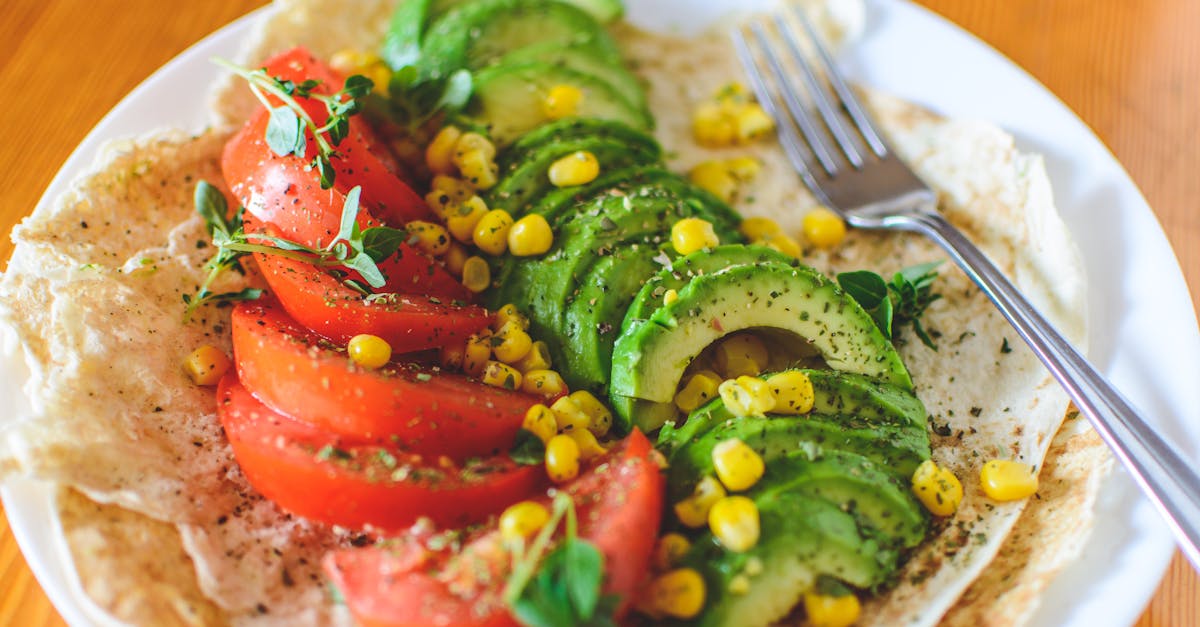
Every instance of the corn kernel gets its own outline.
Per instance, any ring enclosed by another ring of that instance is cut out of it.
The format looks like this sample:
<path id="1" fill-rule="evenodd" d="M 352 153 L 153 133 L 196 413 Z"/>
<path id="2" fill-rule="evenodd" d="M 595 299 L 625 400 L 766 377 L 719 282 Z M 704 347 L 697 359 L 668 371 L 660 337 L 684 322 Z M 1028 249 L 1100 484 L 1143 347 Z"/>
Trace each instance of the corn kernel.
<path id="1" fill-rule="evenodd" d="M 455 126 L 444 126 L 435 136 L 426 149 L 425 162 L 431 172 L 435 174 L 453 175 L 456 169 L 453 159 L 456 145 L 462 135 L 462 131 Z"/>
<path id="2" fill-rule="evenodd" d="M 721 378 L 712 372 L 700 372 L 690 376 L 685 384 L 676 395 L 674 400 L 675 404 L 682 412 L 689 413 L 713 398 L 717 396 Z"/>
<path id="3" fill-rule="evenodd" d="M 563 396 L 555 401 L 551 407 L 555 414 L 559 430 L 564 433 L 574 430 L 586 430 L 591 422 L 591 418 L 578 404 L 575 399 L 570 396 Z"/>
<path id="4" fill-rule="evenodd" d="M 557 425 L 555 417 L 553 413 L 549 408 L 542 404 L 535 404 L 527 410 L 522 426 L 526 430 L 531 432 L 545 443 L 557 434 Z"/>
<path id="5" fill-rule="evenodd" d="M 448 250 L 451 242 L 450 237 L 445 227 L 439 224 L 418 220 L 407 222 L 405 228 L 415 243 L 416 247 L 426 253 L 433 256 L 440 256 Z"/>
<path id="6" fill-rule="evenodd" d="M 552 365 L 551 357 L 548 346 L 544 341 L 539 340 L 534 342 L 528 354 L 516 363 L 514 365 L 523 372 L 530 372 L 536 370 L 549 370 Z"/>
<path id="7" fill-rule="evenodd" d="M 717 161 L 706 161 L 697 165 L 690 170 L 688 176 L 692 183 L 711 193 L 725 202 L 731 202 L 738 191 L 738 182 L 730 170 L 724 163 Z"/>
<path id="8" fill-rule="evenodd" d="M 560 397 L 568 388 L 558 372 L 546 369 L 525 370 L 521 390 L 527 393 L 538 395 L 548 398 Z"/>
<path id="9" fill-rule="evenodd" d="M 490 268 L 487 263 L 483 258 L 476 256 L 471 256 L 466 259 L 463 265 L 462 274 L 462 283 L 469 290 L 476 293 L 482 292 L 490 286 L 491 281 Z"/>
<path id="10" fill-rule="evenodd" d="M 232 362 L 225 353 L 215 346 L 205 345 L 194 350 L 185 360 L 183 366 L 185 371 L 196 385 L 205 386 L 216 385 L 231 366 Z"/>
<path id="11" fill-rule="evenodd" d="M 781 228 L 777 222 L 769 218 L 763 217 L 751 217 L 745 219 L 740 223 L 739 230 L 748 240 L 752 241 L 769 238 L 782 233 Z"/>
<path id="12" fill-rule="evenodd" d="M 475 189 L 467 182 L 461 179 L 455 177 L 444 175 L 436 175 L 431 182 L 431 188 L 435 191 L 443 192 L 454 202 L 460 203 L 475 195 Z"/>
<path id="13" fill-rule="evenodd" d="M 589 419 L 587 429 L 599 437 L 608 433 L 612 423 L 612 412 L 606 407 L 591 393 L 585 390 L 578 390 L 569 395 L 576 405 Z"/>
<path id="14" fill-rule="evenodd" d="M 480 250 L 492 255 L 501 255 L 506 251 L 508 234 L 513 224 L 513 220 L 510 214 L 502 209 L 496 209 L 487 212 L 478 222 L 473 233 L 473 241 Z"/>
<path id="15" fill-rule="evenodd" d="M 744 183 L 751 181 L 757 177 L 761 171 L 761 166 L 760 162 L 752 157 L 744 156 L 732 158 L 726 161 L 725 165 L 728 170 L 739 182 Z"/>
<path id="16" fill-rule="evenodd" d="M 722 147 L 732 145 L 736 136 L 737 130 L 734 122 L 717 103 L 701 103 L 693 114 L 692 123 L 693 137 L 700 145 L 708 147 Z"/>
<path id="17" fill-rule="evenodd" d="M 713 535 L 727 550 L 737 553 L 745 552 L 757 544 L 760 533 L 760 520 L 757 505 L 750 498 L 743 496 L 726 496 L 713 503 L 708 515 L 708 524 Z"/>
<path id="18" fill-rule="evenodd" d="M 556 120 L 577 115 L 584 98 L 584 93 L 577 86 L 561 84 L 552 87 L 547 93 L 543 103 L 543 112 L 548 119 Z"/>
<path id="19" fill-rule="evenodd" d="M 508 247 L 511 254 L 515 256 L 531 256 L 544 254 L 550 249 L 553 243 L 553 232 L 547 220 L 541 214 L 531 214 L 521 218 L 514 223 L 508 233 Z"/>
<path id="20" fill-rule="evenodd" d="M 548 176 L 551 183 L 555 186 L 561 188 L 586 184 L 596 179 L 600 171 L 600 164 L 594 155 L 587 151 L 578 151 L 553 162 L 548 170 Z"/>
<path id="21" fill-rule="evenodd" d="M 727 588 L 730 593 L 736 595 L 746 595 L 750 590 L 751 583 L 749 578 L 745 575 L 740 573 L 731 578 Z"/>
<path id="22" fill-rule="evenodd" d="M 521 388 L 522 378 L 522 374 L 514 368 L 501 362 L 493 360 L 487 360 L 481 379 L 484 384 L 511 390 L 515 390 Z"/>
<path id="23" fill-rule="evenodd" d="M 818 207 L 805 215 L 802 221 L 802 230 L 807 240 L 817 247 L 827 249 L 835 247 L 842 242 L 846 234 L 846 225 L 840 216 L 828 208 Z"/>
<path id="24" fill-rule="evenodd" d="M 1038 491 L 1038 477 L 1031 465 L 1007 460 L 993 460 L 985 463 L 982 468 L 980 476 L 983 489 L 986 495 L 993 500 L 1002 501 L 1018 500 L 1030 497 Z"/>
<path id="25" fill-rule="evenodd" d="M 585 429 L 576 429 L 565 434 L 572 438 L 576 443 L 579 449 L 581 459 L 585 460 L 589 460 L 602 455 L 606 453 L 606 449 L 599 443 L 596 437 L 592 432 Z"/>
<path id="26" fill-rule="evenodd" d="M 721 86 L 714 94 L 714 98 L 720 105 L 735 105 L 747 102 L 749 99 L 749 93 L 748 89 L 744 84 L 735 81 Z"/>
<path id="27" fill-rule="evenodd" d="M 458 167 L 463 177 L 474 187 L 479 190 L 487 190 L 494 186 L 498 179 L 498 165 L 481 150 L 457 151 L 454 156 L 454 162 Z"/>
<path id="28" fill-rule="evenodd" d="M 523 501 L 512 505 L 505 509 L 499 519 L 499 527 L 502 537 L 509 542 L 522 541 L 531 537 L 543 528 L 550 519 L 550 513 L 544 505 L 534 501 Z"/>
<path id="29" fill-rule="evenodd" d="M 727 380 L 718 385 L 718 392 L 727 409 L 736 416 L 763 415 L 773 409 L 775 404 L 775 398 L 766 382 L 755 377 L 741 376 L 736 379 Z"/>
<path id="30" fill-rule="evenodd" d="M 685 536 L 674 532 L 665 534 L 658 539 L 652 557 L 652 564 L 655 569 L 662 571 L 668 570 L 678 563 L 691 548 L 691 543 Z"/>
<path id="31" fill-rule="evenodd" d="M 680 501 L 674 505 L 674 511 L 680 522 L 686 526 L 694 528 L 702 527 L 707 524 L 710 510 L 715 503 L 726 496 L 726 492 L 722 484 L 712 476 L 705 476 L 697 483 L 692 495 Z"/>
<path id="32" fill-rule="evenodd" d="M 533 342 L 528 333 L 522 329 L 519 322 L 508 321 L 493 336 L 492 343 L 494 356 L 497 360 L 510 365 L 524 357 L 531 350 Z"/>
<path id="33" fill-rule="evenodd" d="M 963 489 L 961 484 L 951 471 L 939 467 L 931 460 L 924 460 L 914 473 L 912 479 L 912 490 L 918 498 L 933 515 L 944 517 L 954 514 L 963 499 Z"/>
<path id="34" fill-rule="evenodd" d="M 776 400 L 773 412 L 782 414 L 795 415 L 806 414 L 812 410 L 815 399 L 814 389 L 811 380 L 805 373 L 793 369 L 770 376 L 765 380 Z"/>
<path id="35" fill-rule="evenodd" d="M 793 238 L 785 234 L 780 233 L 766 238 L 761 241 L 756 243 L 767 246 L 788 256 L 795 258 L 800 258 L 803 254 L 803 250 L 797 241 Z"/>
<path id="36" fill-rule="evenodd" d="M 464 363 L 466 347 L 463 343 L 462 345 L 457 345 L 445 346 L 440 348 L 438 362 L 442 367 L 451 370 L 458 370 L 462 368 Z"/>
<path id="37" fill-rule="evenodd" d="M 704 249 L 716 247 L 720 243 L 711 223 L 705 220 L 697 218 L 685 218 L 676 222 L 671 228 L 671 241 L 674 248 L 680 255 L 686 255 Z"/>
<path id="38" fill-rule="evenodd" d="M 469 256 L 467 249 L 462 245 L 453 241 L 441 259 L 445 264 L 446 269 L 456 276 L 461 277 L 464 269 L 465 263 Z"/>
<path id="39" fill-rule="evenodd" d="M 374 82 L 373 91 L 386 96 L 391 73 L 390 69 L 378 55 L 369 52 L 347 49 L 335 53 L 330 59 L 330 65 L 341 73 L 348 76 L 354 74 L 363 75 Z"/>
<path id="40" fill-rule="evenodd" d="M 748 143 L 768 135 L 774 128 L 774 122 L 761 106 L 755 103 L 746 103 L 741 105 L 733 116 L 735 129 L 736 143 Z"/>
<path id="41" fill-rule="evenodd" d="M 526 331 L 529 327 L 529 319 L 519 310 L 515 304 L 510 303 L 500 307 L 495 312 L 495 325 L 498 329 L 508 322 L 513 322 L 521 329 Z"/>
<path id="42" fill-rule="evenodd" d="M 673 289 L 668 289 L 664 294 L 663 299 L 664 305 L 670 306 L 671 305 L 678 301 L 678 294 L 677 290 Z"/>
<path id="43" fill-rule="evenodd" d="M 545 467 L 550 478 L 554 482 L 559 483 L 571 480 L 578 476 L 581 453 L 578 444 L 570 435 L 560 435 L 553 436 L 546 445 Z"/>
<path id="44" fill-rule="evenodd" d="M 496 147 L 486 136 L 473 132 L 468 132 L 461 135 L 455 143 L 455 154 L 460 155 L 472 152 L 479 152 L 486 160 L 492 160 L 496 155 Z"/>
<path id="45" fill-rule="evenodd" d="M 704 607 L 706 596 L 706 588 L 704 580 L 696 570 L 689 568 L 682 568 L 668 572 L 653 579 L 648 585 L 643 600 L 638 604 L 652 616 L 668 616 L 680 619 L 689 619 L 697 616 Z"/>
<path id="46" fill-rule="evenodd" d="M 837 596 L 822 595 L 810 592 L 804 595 L 804 604 L 809 626 L 814 627 L 850 627 L 858 620 L 861 610 L 860 603 L 857 597 L 852 594 Z"/>
<path id="47" fill-rule="evenodd" d="M 463 370 L 466 374 L 476 377 L 482 375 L 491 354 L 491 334 L 487 330 L 469 337 L 464 350 Z"/>
<path id="48" fill-rule="evenodd" d="M 766 346 L 757 336 L 749 333 L 742 333 L 726 337 L 716 347 L 714 353 L 714 364 L 717 370 L 727 379 L 737 378 L 743 376 L 757 376 L 768 365 L 769 355 Z"/>
<path id="49" fill-rule="evenodd" d="M 368 334 L 359 334 L 350 339 L 347 346 L 348 355 L 353 362 L 361 367 L 369 369 L 378 369 L 391 361 L 392 349 L 386 340 L 377 336 Z"/>
<path id="50" fill-rule="evenodd" d="M 454 200 L 450 193 L 440 190 L 435 189 L 427 193 L 424 198 L 428 206 L 439 216 L 445 219 L 450 215 L 450 212 L 458 206 L 458 201 Z"/>
<path id="51" fill-rule="evenodd" d="M 487 215 L 488 209 L 483 199 L 476 195 L 472 195 L 466 201 L 448 206 L 443 213 L 446 223 L 446 228 L 457 241 L 464 243 L 472 243 L 476 228 L 483 217 Z"/>
<path id="52" fill-rule="evenodd" d="M 714 468 L 718 478 L 728 491 L 744 491 L 753 486 L 764 475 L 765 467 L 763 459 L 757 452 L 738 438 L 730 438 L 719 443 L 712 449 L 712 457 Z"/>

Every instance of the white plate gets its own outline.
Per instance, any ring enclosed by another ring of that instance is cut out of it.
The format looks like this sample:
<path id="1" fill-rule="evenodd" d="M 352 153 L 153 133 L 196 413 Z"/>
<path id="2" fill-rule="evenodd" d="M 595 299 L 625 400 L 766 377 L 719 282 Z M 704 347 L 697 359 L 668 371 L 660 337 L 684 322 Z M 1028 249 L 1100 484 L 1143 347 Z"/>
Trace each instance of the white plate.
<path id="1" fill-rule="evenodd" d="M 1032 78 L 990 48 L 938 16 L 900 0 L 869 0 L 864 39 L 841 59 L 852 78 L 955 117 L 988 119 L 1014 133 L 1021 149 L 1044 154 L 1054 187 L 1056 203 L 1083 253 L 1091 286 L 1089 305 L 1091 358 L 1184 454 L 1195 459 L 1200 444 L 1200 335 L 1186 284 L 1167 241 L 1149 207 L 1120 165 L 1082 122 Z M 1040 626 L 1128 625 L 1134 622 L 1157 587 L 1175 547 L 1168 530 L 1122 470 L 1105 482 L 1094 532 L 1081 559 L 1053 583 L 1033 624 Z M 206 121 L 204 88 L 218 72 L 208 60 L 213 55 L 233 56 L 255 17 L 249 16 L 231 24 L 181 54 L 135 89 L 92 131 L 65 164 L 40 201 L 47 204 L 89 166 L 100 144 L 109 138 L 140 134 L 165 126 L 200 128 Z M 42 485 L 12 481 L 0 490 L 12 530 L 38 580 L 66 620 L 75 626 L 95 623 L 96 615 L 69 574 L 50 502 Z M 691 15 L 693 21 L 719 16 L 734 0 L 658 0 L 636 3 L 630 14 L 641 21 L 665 15 Z M 15 376 L 5 376 L 1 397 L 19 397 Z"/>

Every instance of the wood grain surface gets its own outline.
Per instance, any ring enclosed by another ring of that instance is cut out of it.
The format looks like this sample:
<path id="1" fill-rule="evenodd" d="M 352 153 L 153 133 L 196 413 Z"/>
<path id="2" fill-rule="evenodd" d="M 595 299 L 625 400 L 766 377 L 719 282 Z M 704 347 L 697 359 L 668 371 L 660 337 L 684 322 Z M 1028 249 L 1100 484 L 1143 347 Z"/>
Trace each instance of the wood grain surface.
<path id="1" fill-rule="evenodd" d="M 1200 22 L 1200 3 L 1190 0 L 1127 1 L 1123 0 L 919 0 L 923 4 L 975 34 L 1025 68 L 1067 104 L 1098 134 L 1129 172 L 1159 217 L 1183 268 L 1195 304 L 1200 302 L 1200 154 L 1200 39 L 1193 33 Z M 6 94 L 2 111 L 6 134 L 0 153 L 0 233 L 5 233 L 31 210 L 63 161 L 94 124 L 129 91 L 169 59 L 215 29 L 262 4 L 261 0 L 3 0 L 0 4 L 0 93 Z M 0 509 L 0 626 L 34 627 L 64 624 L 29 573 Z M 1137 627 L 1186 627 L 1200 624 L 1200 585 L 1196 574 L 1178 555 Z M 0 259 L 8 259 L 12 245 L 5 237 L 0 243 Z"/>

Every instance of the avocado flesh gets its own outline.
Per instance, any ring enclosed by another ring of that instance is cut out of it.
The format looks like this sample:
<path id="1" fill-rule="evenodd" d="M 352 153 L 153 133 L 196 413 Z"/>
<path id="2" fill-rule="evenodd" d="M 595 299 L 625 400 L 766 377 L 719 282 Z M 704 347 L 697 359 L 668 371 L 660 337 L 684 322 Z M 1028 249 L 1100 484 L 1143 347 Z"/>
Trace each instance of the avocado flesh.
<path id="1" fill-rule="evenodd" d="M 649 111 L 644 92 L 638 79 L 621 64 L 612 63 L 603 51 L 593 51 L 586 47 L 576 46 L 564 47 L 552 42 L 547 42 L 528 46 L 507 53 L 496 62 L 500 64 L 509 64 L 536 61 L 569 68 L 574 70 L 593 75 L 614 87 L 631 107 Z"/>
<path id="2" fill-rule="evenodd" d="M 635 149 L 662 154 L 662 148 L 654 137 L 639 129 L 611 120 L 588 117 L 571 117 L 546 123 L 520 136 L 499 154 L 497 161 L 503 174 L 517 167 L 538 149 L 548 144 L 568 140 L 602 136 L 608 139 L 621 140 Z M 608 172 L 602 172 L 601 177 L 607 176 Z"/>

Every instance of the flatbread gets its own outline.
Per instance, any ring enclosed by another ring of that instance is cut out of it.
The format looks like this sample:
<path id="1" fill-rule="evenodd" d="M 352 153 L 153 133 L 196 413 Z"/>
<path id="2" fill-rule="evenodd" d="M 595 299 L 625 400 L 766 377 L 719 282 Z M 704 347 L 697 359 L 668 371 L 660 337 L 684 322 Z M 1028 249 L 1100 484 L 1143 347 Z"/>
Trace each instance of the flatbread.
<path id="1" fill-rule="evenodd" d="M 182 325 L 181 295 L 196 290 L 208 253 L 203 226 L 192 211 L 191 190 L 199 178 L 218 184 L 220 145 L 255 103 L 243 87 L 232 82 L 214 89 L 212 130 L 196 137 L 172 133 L 111 144 L 91 174 L 51 207 L 28 218 L 14 231 L 15 255 L 0 282 L 0 326 L 21 342 L 6 342 L 8 358 L 28 365 L 31 415 L 0 417 L 0 477 L 26 474 L 71 486 L 59 499 L 60 520 L 82 587 L 103 610 L 134 624 L 347 624 L 350 617 L 327 593 L 317 564 L 327 549 L 356 541 L 344 532 L 293 518 L 254 494 L 242 477 L 219 428 L 212 391 L 191 386 L 178 365 L 194 347 L 211 342 L 228 350 L 227 309 L 206 308 L 194 324 Z M 1043 491 L 1029 503 L 996 504 L 982 497 L 976 476 L 982 460 L 1001 456 L 1040 465 L 1068 405 L 1063 394 L 990 304 L 957 269 L 944 265 L 937 289 L 947 297 L 930 307 L 926 326 L 940 333 L 938 353 L 905 336 L 900 347 L 932 419 L 935 458 L 962 478 L 967 495 L 962 507 L 915 556 L 890 593 L 865 605 L 863 625 L 934 624 L 953 605 L 947 621 L 954 625 L 995 615 L 998 624 L 1015 624 L 1032 613 L 1041 590 L 1085 538 L 1107 453 L 1086 430 L 1069 434 L 1052 449 L 1060 456 L 1043 467 Z M 1069 236 L 1054 211 L 1041 159 L 1016 152 L 1008 135 L 984 123 L 951 121 L 897 100 L 874 94 L 868 99 L 899 152 L 940 192 L 941 207 L 1077 345 L 1085 337 L 1083 273 Z M 723 35 L 698 43 L 622 29 L 623 48 L 646 78 L 662 141 L 681 169 L 705 159 L 752 153 L 764 163 L 764 173 L 739 206 L 747 215 L 770 215 L 792 232 L 814 202 L 790 171 L 775 142 L 729 151 L 710 151 L 693 145 L 688 126 L 690 106 L 741 75 Z M 300 42 L 322 57 L 349 46 L 371 47 L 390 14 L 390 2 L 285 0 L 246 48 L 244 59 L 256 60 Z M 852 232 L 846 246 L 831 254 L 809 250 L 805 261 L 827 272 L 864 268 L 887 272 L 944 255 L 914 235 Z M 231 274 L 221 289 L 237 289 L 246 279 Z M 1050 533 L 1069 520 L 1072 534 Z M 1015 523 L 1012 546 L 1000 548 Z"/>

